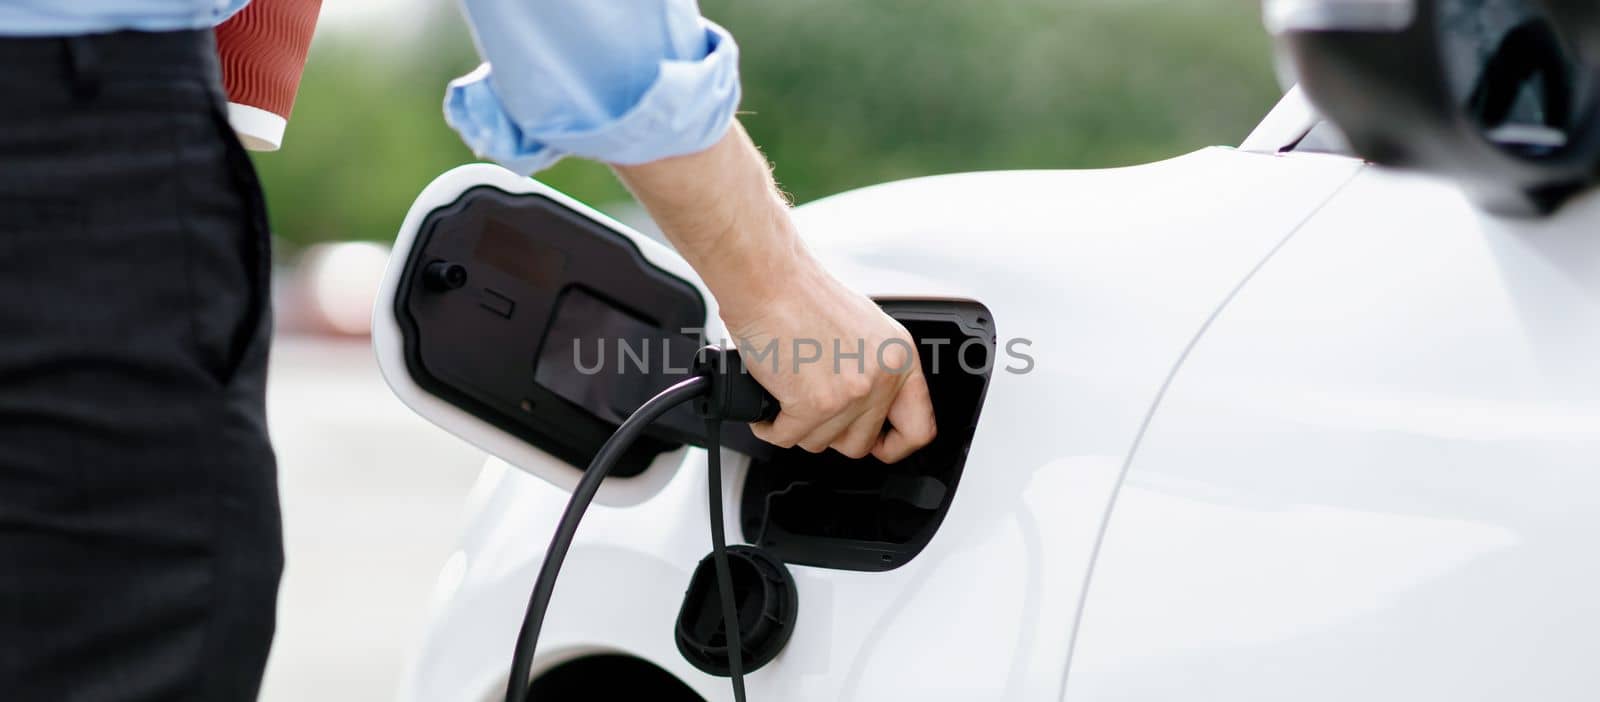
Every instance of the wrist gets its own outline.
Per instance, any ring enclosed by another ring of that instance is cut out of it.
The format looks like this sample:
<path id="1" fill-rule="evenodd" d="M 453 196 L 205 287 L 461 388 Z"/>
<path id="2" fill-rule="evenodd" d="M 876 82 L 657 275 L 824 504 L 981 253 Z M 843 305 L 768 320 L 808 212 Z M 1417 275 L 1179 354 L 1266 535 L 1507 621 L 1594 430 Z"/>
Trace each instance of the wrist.
<path id="1" fill-rule="evenodd" d="M 775 186 L 768 163 L 736 121 L 721 140 L 705 151 L 635 166 L 614 166 L 617 173 L 653 217 L 658 226 L 701 277 L 721 304 L 722 317 L 734 331 L 769 313 L 797 291 L 811 290 L 832 281 L 807 251 L 791 219 L 788 203 Z"/>
<path id="2" fill-rule="evenodd" d="M 702 258 L 691 262 L 719 302 L 721 315 L 730 330 L 736 330 L 774 311 L 799 291 L 813 290 L 831 279 L 811 255 L 790 219 L 787 206 L 775 193 L 765 200 L 763 211 L 751 213 L 752 217 L 729 230 L 717 246 L 710 248 Z"/>

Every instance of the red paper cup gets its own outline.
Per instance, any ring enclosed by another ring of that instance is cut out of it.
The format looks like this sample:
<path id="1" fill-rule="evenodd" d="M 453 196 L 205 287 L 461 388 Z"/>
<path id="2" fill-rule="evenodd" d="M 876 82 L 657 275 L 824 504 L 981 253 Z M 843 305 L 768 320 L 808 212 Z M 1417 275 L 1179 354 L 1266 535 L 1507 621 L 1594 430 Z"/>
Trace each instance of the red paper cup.
<path id="1" fill-rule="evenodd" d="M 260 152 L 279 149 L 293 107 L 322 0 L 253 0 L 242 10 L 215 29 L 224 83 L 230 102 L 228 109 L 230 122 L 246 147 Z"/>

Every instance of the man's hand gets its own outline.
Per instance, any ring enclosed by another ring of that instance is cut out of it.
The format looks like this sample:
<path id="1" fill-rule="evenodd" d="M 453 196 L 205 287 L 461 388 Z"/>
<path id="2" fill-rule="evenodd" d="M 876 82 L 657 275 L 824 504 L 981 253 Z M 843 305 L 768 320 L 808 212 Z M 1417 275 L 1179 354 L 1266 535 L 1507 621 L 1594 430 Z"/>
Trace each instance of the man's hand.
<path id="1" fill-rule="evenodd" d="M 932 441 L 936 430 L 929 392 L 913 341 L 905 329 L 863 296 L 845 287 L 820 267 L 802 243 L 790 219 L 788 207 L 774 186 L 768 165 L 737 122 L 719 142 L 706 151 L 635 166 L 615 166 L 615 170 L 721 302 L 721 316 L 743 352 L 749 372 L 779 401 L 783 412 L 773 421 L 752 426 L 757 437 L 782 447 L 799 446 L 816 454 L 831 448 L 856 459 L 870 454 L 892 464 Z"/>
<path id="2" fill-rule="evenodd" d="M 820 269 L 800 274 L 794 288 L 747 313 L 724 316 L 741 349 L 748 369 L 779 401 L 784 411 L 772 422 L 752 426 L 757 437 L 781 447 L 798 446 L 817 454 L 831 447 L 850 458 L 862 458 L 870 453 L 888 464 L 901 460 L 934 438 L 935 424 L 926 382 L 913 341 L 906 330 L 865 297 L 842 286 Z"/>

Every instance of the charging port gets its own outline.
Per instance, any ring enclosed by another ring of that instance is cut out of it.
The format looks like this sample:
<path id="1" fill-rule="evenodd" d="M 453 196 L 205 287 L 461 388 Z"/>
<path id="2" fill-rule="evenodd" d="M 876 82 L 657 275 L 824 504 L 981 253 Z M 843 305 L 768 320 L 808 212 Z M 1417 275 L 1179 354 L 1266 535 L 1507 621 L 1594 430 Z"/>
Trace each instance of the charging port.
<path id="1" fill-rule="evenodd" d="M 909 562 L 929 543 L 951 505 L 966 459 L 995 359 L 995 337 L 992 319 L 984 306 L 969 302 L 937 301 L 887 301 L 881 306 L 916 338 L 937 418 L 938 434 L 933 443 L 899 463 L 890 466 L 871 458 L 854 460 L 832 451 L 814 455 L 796 447 L 751 463 L 741 498 L 742 529 L 746 539 L 789 563 L 846 570 L 887 571 Z"/>

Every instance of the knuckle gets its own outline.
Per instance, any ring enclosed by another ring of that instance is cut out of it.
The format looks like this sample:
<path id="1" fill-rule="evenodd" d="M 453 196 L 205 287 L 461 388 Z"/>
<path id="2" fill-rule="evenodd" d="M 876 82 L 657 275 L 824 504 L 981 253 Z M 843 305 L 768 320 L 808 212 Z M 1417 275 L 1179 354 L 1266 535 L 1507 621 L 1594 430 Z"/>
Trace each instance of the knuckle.
<path id="1" fill-rule="evenodd" d="M 881 361 L 882 369 L 886 372 L 903 372 L 909 364 L 909 353 L 905 345 L 900 343 L 885 343 L 881 350 Z"/>
<path id="2" fill-rule="evenodd" d="M 810 399 L 810 403 L 814 409 L 817 416 L 824 417 L 831 417 L 836 414 L 846 406 L 848 402 L 841 394 L 828 389 L 823 389 L 813 394 Z"/>
<path id="3" fill-rule="evenodd" d="M 860 459 L 864 458 L 871 453 L 871 444 L 864 442 L 851 442 L 835 446 L 835 449 L 840 453 L 851 459 Z"/>
<path id="4" fill-rule="evenodd" d="M 844 395 L 852 400 L 858 400 L 868 397 L 872 392 L 874 384 L 872 379 L 862 374 L 852 374 L 843 377 L 840 384 Z"/>

